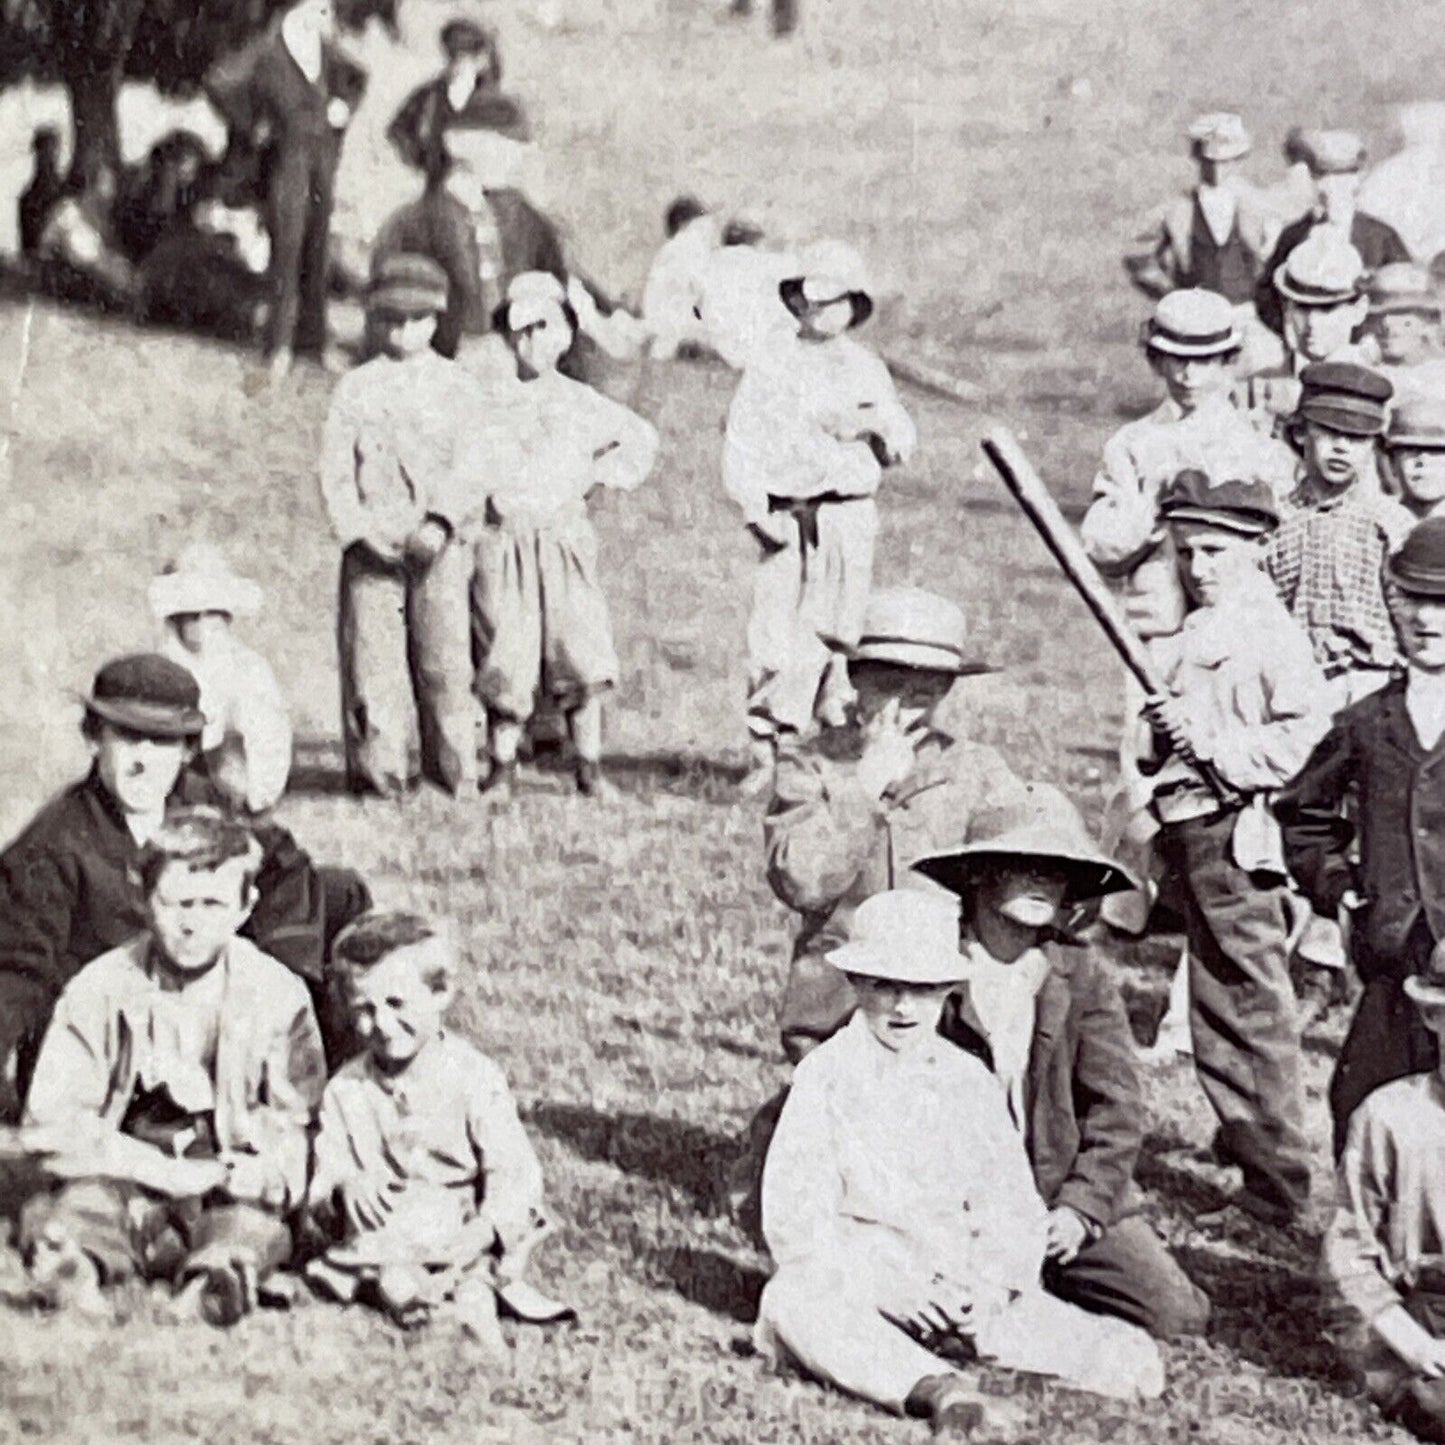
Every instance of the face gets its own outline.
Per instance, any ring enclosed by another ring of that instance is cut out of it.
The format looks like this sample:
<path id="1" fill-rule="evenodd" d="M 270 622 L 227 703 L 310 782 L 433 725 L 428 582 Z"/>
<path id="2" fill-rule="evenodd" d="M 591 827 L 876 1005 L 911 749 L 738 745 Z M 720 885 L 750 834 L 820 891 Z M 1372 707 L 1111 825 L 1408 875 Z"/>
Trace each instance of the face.
<path id="1" fill-rule="evenodd" d="M 454 992 L 449 982 L 438 988 L 429 976 L 437 969 L 449 968 L 451 960 L 442 940 L 432 939 L 392 953 L 368 970 L 349 971 L 346 976 L 346 994 L 351 1021 L 361 1042 L 379 1066 L 392 1071 L 406 1066 L 441 1030 L 444 1015 Z"/>
<path id="2" fill-rule="evenodd" d="M 1417 511 L 1426 512 L 1445 499 L 1445 450 L 1402 446 L 1390 448 L 1388 455 L 1395 475 L 1407 502 Z"/>
<path id="3" fill-rule="evenodd" d="M 1432 673 L 1445 672 L 1445 599 L 1422 597 L 1393 588 L 1390 592 L 1391 609 L 1404 653 L 1413 666 Z"/>
<path id="4" fill-rule="evenodd" d="M 1312 421 L 1305 421 L 1301 431 L 1300 442 L 1305 462 L 1314 476 L 1337 491 L 1354 484 L 1367 471 L 1370 459 L 1376 448 L 1376 438 L 1351 436 L 1330 430 Z"/>
<path id="5" fill-rule="evenodd" d="M 381 314 L 378 319 L 378 342 L 387 355 L 397 359 L 420 354 L 430 346 L 437 327 L 437 318 L 433 315 L 417 317 Z"/>
<path id="6" fill-rule="evenodd" d="M 884 664 L 864 663 L 850 667 L 849 677 L 857 695 L 857 715 L 865 727 L 876 724 L 891 704 L 896 703 L 898 720 L 905 731 L 922 730 L 930 723 L 936 710 L 951 690 L 954 680 L 951 674 Z"/>
<path id="7" fill-rule="evenodd" d="M 548 314 L 519 332 L 512 333 L 513 348 L 522 366 L 533 374 L 539 376 L 554 370 L 572 343 L 573 337 L 572 329 L 560 307 L 549 309 Z"/>
<path id="8" fill-rule="evenodd" d="M 1416 312 L 1392 312 L 1378 314 L 1370 319 L 1369 330 L 1376 339 L 1382 362 L 1394 365 L 1412 365 L 1424 360 L 1433 354 L 1438 342 L 1439 324 L 1438 318 Z"/>
<path id="9" fill-rule="evenodd" d="M 983 878 L 976 893 L 976 907 L 980 913 L 991 912 L 1023 927 L 1044 928 L 1056 923 L 1068 891 L 1068 877 L 1061 872 L 1046 866 L 1021 864 L 1002 868 Z"/>
<path id="10" fill-rule="evenodd" d="M 204 972 L 216 962 L 225 946 L 249 916 L 255 895 L 247 877 L 249 864 L 245 858 L 235 858 L 213 870 L 194 869 L 182 861 L 170 862 L 161 869 L 147 902 L 151 930 L 161 953 L 177 973 L 194 976 Z"/>
<path id="11" fill-rule="evenodd" d="M 847 295 L 819 305 L 810 305 L 800 322 L 802 332 L 817 339 L 829 339 L 843 334 L 851 325 L 853 314 L 853 302 Z"/>
<path id="12" fill-rule="evenodd" d="M 161 814 L 187 757 L 190 745 L 185 739 L 152 738 L 103 722 L 91 745 L 101 783 L 126 814 L 154 816 Z"/>
<path id="13" fill-rule="evenodd" d="M 1321 175 L 1314 178 L 1316 206 L 1324 220 L 1338 223 L 1350 219 L 1353 215 L 1361 179 L 1359 171 L 1337 174 Z"/>
<path id="14" fill-rule="evenodd" d="M 1180 357 L 1158 352 L 1150 352 L 1151 364 L 1163 381 L 1170 399 L 1187 412 L 1195 410 L 1203 401 L 1226 392 L 1232 381 L 1231 356 L 1200 357 Z"/>
<path id="15" fill-rule="evenodd" d="M 1257 565 L 1260 553 L 1258 540 L 1200 524 L 1174 524 L 1170 529 L 1181 581 L 1191 601 L 1197 606 L 1214 606 L 1235 581 Z"/>
<path id="16" fill-rule="evenodd" d="M 1309 361 L 1327 360 L 1349 344 L 1362 320 L 1368 302 L 1361 298 L 1330 306 L 1305 306 L 1286 299 L 1285 308 L 1286 335 L 1293 353 Z"/>
<path id="17" fill-rule="evenodd" d="M 923 1046 L 936 1035 L 943 1007 L 953 985 L 915 984 L 854 975 L 851 980 L 858 997 L 858 1008 L 873 1036 L 890 1052 L 903 1053 Z"/>
<path id="18" fill-rule="evenodd" d="M 196 614 L 175 614 L 168 621 L 179 639 L 189 652 L 198 654 L 208 650 L 229 633 L 231 622 L 230 615 L 222 612 L 208 612 Z"/>

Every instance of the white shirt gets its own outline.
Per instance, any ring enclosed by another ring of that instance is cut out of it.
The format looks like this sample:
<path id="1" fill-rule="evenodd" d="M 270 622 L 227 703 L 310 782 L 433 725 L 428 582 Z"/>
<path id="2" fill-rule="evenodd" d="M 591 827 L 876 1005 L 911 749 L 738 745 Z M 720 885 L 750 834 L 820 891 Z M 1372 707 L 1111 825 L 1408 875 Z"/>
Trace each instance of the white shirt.
<path id="1" fill-rule="evenodd" d="M 1213 186 L 1201 184 L 1196 191 L 1199 207 L 1211 235 L 1217 244 L 1223 245 L 1228 239 L 1235 222 L 1238 208 L 1238 199 L 1233 189 L 1226 186 Z"/>
<path id="2" fill-rule="evenodd" d="M 1445 734 L 1445 673 L 1432 673 L 1410 666 L 1406 675 L 1405 708 L 1422 748 L 1432 750 Z"/>
<path id="3" fill-rule="evenodd" d="M 1002 1082 L 1013 1121 L 1023 1135 L 1027 1130 L 1024 1090 L 1036 1019 L 1037 995 L 1049 971 L 1048 959 L 1038 947 L 1027 950 L 1012 963 L 1000 962 L 977 939 L 965 939 L 961 947 L 969 968 L 966 978 L 965 1018 L 988 1042 L 993 1058 L 995 1076 Z"/>
<path id="4" fill-rule="evenodd" d="M 281 34 L 285 47 L 307 80 L 314 85 L 319 82 L 322 70 L 323 56 L 321 37 L 312 29 L 298 30 L 297 12 L 293 9 L 282 19 Z"/>

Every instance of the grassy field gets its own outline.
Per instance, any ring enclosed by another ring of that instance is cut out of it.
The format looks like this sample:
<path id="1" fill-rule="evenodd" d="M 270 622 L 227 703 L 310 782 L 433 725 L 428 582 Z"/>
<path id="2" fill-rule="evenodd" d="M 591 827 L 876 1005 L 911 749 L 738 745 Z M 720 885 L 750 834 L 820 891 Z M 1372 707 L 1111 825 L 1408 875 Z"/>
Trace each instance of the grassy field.
<path id="1" fill-rule="evenodd" d="M 446 909 L 463 923 L 471 964 L 455 1022 L 506 1065 L 539 1144 L 562 1234 L 545 1261 L 546 1282 L 579 1305 L 576 1329 L 519 1334 L 514 1377 L 489 1372 L 446 1330 L 404 1336 L 363 1313 L 318 1306 L 253 1318 L 227 1335 L 167 1322 L 156 1299 L 121 1300 L 118 1325 L 81 1325 L 0 1309 L 0 1441 L 484 1442 L 883 1442 L 925 1433 L 765 1368 L 742 1350 L 764 1266 L 717 1207 L 717 1188 L 749 1113 L 782 1079 L 772 1017 L 791 925 L 761 879 L 759 808 L 731 801 L 742 740 L 742 643 L 750 554 L 716 477 L 721 421 L 733 383 L 721 369 L 679 366 L 616 376 L 613 389 L 658 423 L 664 449 L 649 487 L 599 508 L 605 571 L 624 667 L 609 721 L 610 764 L 624 796 L 607 810 L 578 801 L 558 775 L 530 777 L 508 813 L 421 793 L 399 808 L 340 795 L 332 612 L 336 563 L 312 473 L 328 378 L 303 368 L 285 393 L 255 392 L 248 361 L 222 349 L 39 307 L 0 311 L 0 374 L 11 388 L 13 478 L 0 550 L 6 624 L 0 635 L 0 830 L 7 835 L 83 763 L 75 700 L 99 660 L 148 640 L 145 582 L 182 540 L 208 534 L 267 587 L 267 609 L 248 634 L 276 665 L 301 737 L 295 790 L 281 816 L 315 855 L 363 869 L 383 903 Z M 719 24 L 700 0 L 568 2 L 565 29 L 546 34 L 514 5 L 498 6 L 511 80 L 533 102 L 548 159 L 548 192 L 587 268 L 623 289 L 639 287 L 666 202 L 684 187 L 757 215 L 780 236 L 841 233 L 868 249 L 892 290 L 876 335 L 977 383 L 987 400 L 975 414 L 913 396 L 923 440 L 917 463 L 887 484 L 879 580 L 913 580 L 959 597 L 999 674 L 964 684 L 965 727 L 1000 746 L 1022 773 L 1062 781 L 1094 812 L 1119 726 L 1117 670 L 1033 537 L 978 468 L 976 436 L 995 417 L 1016 426 L 1058 491 L 1080 502 L 1106 435 L 1149 402 L 1150 380 L 1132 344 L 1141 309 L 1124 288 L 1116 257 L 1137 213 L 1182 178 L 1177 135 L 1194 109 L 1238 104 L 1261 136 L 1260 178 L 1290 120 L 1354 121 L 1385 145 L 1390 105 L 1423 90 L 1445 47 L 1426 9 L 1337 0 L 1327 35 L 1307 8 L 1127 0 L 1112 4 L 807 0 L 806 34 L 786 48 Z M 1309 1244 L 1277 1257 L 1196 1236 L 1187 1221 L 1229 1182 L 1198 1156 L 1209 1122 L 1189 1074 L 1156 1079 L 1143 1175 L 1158 1220 L 1219 1306 L 1211 1338 L 1169 1351 L 1170 1392 L 1146 1412 L 1038 1391 L 1023 1440 L 1263 1442 L 1395 1440 L 1353 1397 L 1322 1340 Z M 374 143 L 384 101 L 425 68 L 441 4 L 408 0 L 406 53 L 347 157 L 345 223 L 361 235 L 403 186 Z M 1120 958 L 1120 978 L 1144 1034 L 1162 1006 L 1170 945 L 1162 941 Z M 1323 1154 L 1327 1038 L 1309 1040 L 1312 1117 Z"/>

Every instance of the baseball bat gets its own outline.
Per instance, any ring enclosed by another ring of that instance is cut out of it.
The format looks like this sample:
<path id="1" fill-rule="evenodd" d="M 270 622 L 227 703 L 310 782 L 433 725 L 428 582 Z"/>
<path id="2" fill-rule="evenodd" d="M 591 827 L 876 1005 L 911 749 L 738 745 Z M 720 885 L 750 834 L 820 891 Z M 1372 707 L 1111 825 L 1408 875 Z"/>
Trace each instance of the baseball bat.
<path id="1" fill-rule="evenodd" d="M 983 451 L 1125 665 L 1149 698 L 1170 695 L 1142 641 L 1124 616 L 1113 595 L 1059 509 L 1057 503 L 1010 431 L 998 426 L 989 432 L 982 443 Z M 1195 768 L 1220 803 L 1237 803 L 1240 795 L 1207 764 L 1199 763 Z"/>

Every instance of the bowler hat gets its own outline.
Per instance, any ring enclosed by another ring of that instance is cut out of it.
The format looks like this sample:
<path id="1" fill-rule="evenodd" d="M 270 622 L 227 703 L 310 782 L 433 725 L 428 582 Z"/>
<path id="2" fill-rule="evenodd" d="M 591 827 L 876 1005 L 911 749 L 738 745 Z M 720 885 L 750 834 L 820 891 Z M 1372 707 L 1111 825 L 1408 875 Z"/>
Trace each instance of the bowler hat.
<path id="1" fill-rule="evenodd" d="M 1001 861 L 1033 861 L 1059 867 L 1069 878 L 1068 902 L 1075 903 L 1139 887 L 1124 866 L 1103 852 L 1093 840 L 1072 801 L 1056 787 L 1034 782 L 996 806 L 981 809 L 970 821 L 963 841 L 914 861 L 913 869 L 956 893 L 968 888 L 980 867 Z"/>
<path id="2" fill-rule="evenodd" d="M 1388 448 L 1409 447 L 1425 450 L 1445 450 L 1445 398 L 1431 393 L 1406 392 L 1392 410 L 1384 441 Z"/>
<path id="3" fill-rule="evenodd" d="M 1239 159 L 1248 154 L 1252 147 L 1251 139 L 1238 113 L 1214 112 L 1197 117 L 1189 127 L 1188 135 L 1194 155 L 1201 160 L 1226 161 Z"/>
<path id="4" fill-rule="evenodd" d="M 1416 313 L 1440 317 L 1442 310 L 1441 300 L 1433 289 L 1429 273 L 1423 268 L 1407 262 L 1397 262 L 1380 267 L 1370 278 L 1368 286 L 1369 314 Z"/>
<path id="5" fill-rule="evenodd" d="M 1234 308 L 1223 295 L 1201 288 L 1186 288 L 1167 293 L 1157 304 L 1153 315 L 1146 324 L 1143 340 L 1147 350 L 1180 357 L 1201 358 L 1225 356 L 1240 349 L 1244 340 L 1236 322 Z"/>
<path id="6" fill-rule="evenodd" d="M 948 599 L 914 586 L 877 589 L 869 598 L 859 639 L 851 646 L 825 636 L 824 642 L 847 655 L 850 664 L 877 663 L 962 676 L 978 674 L 994 670 L 986 663 L 968 654 L 966 621 L 962 609 Z"/>
<path id="7" fill-rule="evenodd" d="M 153 612 L 161 621 L 177 615 L 219 612 L 234 616 L 255 613 L 261 604 L 261 590 L 255 582 L 234 573 L 221 550 L 210 543 L 193 543 L 181 551 L 150 584 L 148 596 Z"/>
<path id="8" fill-rule="evenodd" d="M 83 701 L 89 715 L 140 735 L 156 738 L 187 738 L 201 733 L 205 720 L 201 711 L 199 686 L 189 670 L 158 654 L 128 655 L 106 663 L 96 674 L 89 697 Z"/>
<path id="9" fill-rule="evenodd" d="M 1345 362 L 1319 362 L 1306 366 L 1300 374 L 1302 390 L 1295 414 L 1296 419 L 1314 422 L 1334 432 L 1359 437 L 1380 435 L 1385 429 L 1387 406 L 1395 391 L 1391 382 L 1381 374 L 1361 365 Z"/>
<path id="10" fill-rule="evenodd" d="M 1301 132 L 1299 138 L 1299 154 L 1314 176 L 1358 172 L 1363 168 L 1366 151 L 1362 140 L 1356 133 L 1340 130 L 1310 129 Z"/>
<path id="11" fill-rule="evenodd" d="M 1273 530 L 1279 523 L 1279 513 L 1272 489 L 1263 481 L 1227 477 L 1216 482 L 1200 469 L 1190 468 L 1181 471 L 1167 483 L 1160 496 L 1158 513 L 1166 523 L 1202 523 L 1246 536 L 1261 536 Z"/>
<path id="12" fill-rule="evenodd" d="M 370 312 L 415 319 L 438 314 L 446 309 L 448 294 L 447 277 L 441 267 L 429 257 L 414 253 L 400 253 L 382 258 L 375 264 L 366 295 L 366 307 Z"/>
<path id="13" fill-rule="evenodd" d="M 1445 516 L 1428 517 L 1416 524 L 1385 564 L 1385 575 L 1390 582 L 1402 591 L 1413 595 L 1434 598 L 1445 598 Z"/>
<path id="14" fill-rule="evenodd" d="M 1434 945 L 1425 967 L 1419 974 L 1408 976 L 1403 983 L 1403 990 L 1415 1003 L 1430 1006 L 1445 1005 L 1445 942 Z"/>
<path id="15" fill-rule="evenodd" d="M 959 899 L 920 890 L 897 889 L 875 894 L 860 904 L 854 914 L 848 942 L 824 955 L 831 965 L 847 973 L 922 985 L 945 985 L 961 982 L 968 971 L 959 949 L 960 909 Z"/>
<path id="16" fill-rule="evenodd" d="M 1364 291 L 1365 267 L 1359 252 L 1348 242 L 1322 229 L 1316 229 L 1294 248 L 1284 262 L 1275 269 L 1272 282 L 1281 296 L 1301 306 L 1330 307 L 1356 300 Z"/>

